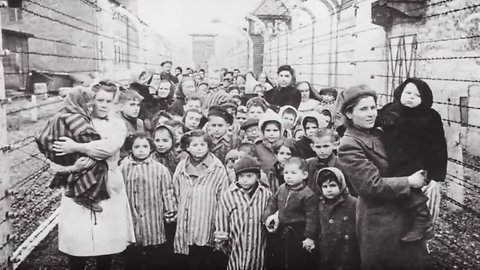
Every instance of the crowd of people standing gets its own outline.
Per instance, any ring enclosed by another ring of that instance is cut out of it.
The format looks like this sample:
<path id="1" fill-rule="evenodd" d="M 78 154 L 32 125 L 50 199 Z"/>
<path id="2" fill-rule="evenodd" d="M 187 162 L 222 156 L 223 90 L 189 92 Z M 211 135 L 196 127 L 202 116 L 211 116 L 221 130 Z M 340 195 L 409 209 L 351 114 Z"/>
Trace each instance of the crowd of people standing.
<path id="1" fill-rule="evenodd" d="M 109 80 L 103 80 L 88 88 L 76 88 L 68 93 L 62 107 L 37 137 L 38 148 L 51 162 L 55 175 L 51 186 L 63 188 L 59 219 L 59 250 L 68 255 L 70 269 L 84 269 L 87 257 L 95 257 L 98 269 L 110 269 L 111 254 L 124 253 L 125 269 L 309 269 L 426 269 L 428 260 L 426 242 L 432 235 L 433 224 L 423 189 L 436 186 L 445 179 L 447 154 L 441 117 L 432 108 L 433 93 L 425 82 L 414 78 L 408 79 L 397 88 L 392 102 L 377 111 L 377 93 L 364 84 L 342 89 L 327 87 L 317 90 L 311 82 L 296 80 L 294 68 L 287 65 L 278 67 L 276 83 L 263 72 L 256 76 L 251 72 L 243 74 L 237 69 L 208 72 L 177 67 L 171 75 L 172 61 L 165 61 L 159 73 L 144 71 L 135 75 L 129 85 L 120 86 Z"/>

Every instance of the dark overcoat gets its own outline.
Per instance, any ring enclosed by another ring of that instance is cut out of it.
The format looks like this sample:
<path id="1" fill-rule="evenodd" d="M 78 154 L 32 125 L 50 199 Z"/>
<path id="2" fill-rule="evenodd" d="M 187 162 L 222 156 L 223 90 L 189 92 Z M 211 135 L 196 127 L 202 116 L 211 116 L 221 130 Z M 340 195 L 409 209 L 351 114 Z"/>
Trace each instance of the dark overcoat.
<path id="1" fill-rule="evenodd" d="M 410 227 L 412 223 L 408 210 L 401 206 L 402 199 L 410 197 L 410 189 L 407 177 L 386 177 L 388 169 L 388 163 L 384 147 L 380 139 L 380 130 L 374 129 L 365 131 L 354 128 L 348 128 L 344 136 L 341 140 L 338 152 L 339 166 L 354 190 L 359 196 L 357 206 L 357 234 L 361 255 L 361 269 L 425 269 L 426 245 L 424 241 L 419 241 L 411 243 L 401 243 L 400 238 Z"/>

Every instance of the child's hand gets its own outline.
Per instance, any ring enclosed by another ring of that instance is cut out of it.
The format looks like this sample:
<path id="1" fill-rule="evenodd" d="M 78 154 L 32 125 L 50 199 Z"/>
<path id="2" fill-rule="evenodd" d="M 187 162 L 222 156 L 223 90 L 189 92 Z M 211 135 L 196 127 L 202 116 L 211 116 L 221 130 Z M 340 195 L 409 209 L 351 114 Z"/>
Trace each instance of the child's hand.
<path id="1" fill-rule="evenodd" d="M 217 231 L 215 233 L 214 231 L 214 236 L 215 250 L 217 250 L 225 253 L 226 255 L 228 251 L 226 245 L 227 247 L 227 241 L 229 240 L 227 232 Z"/>
<path id="2" fill-rule="evenodd" d="M 268 232 L 273 233 L 277 230 L 279 225 L 278 212 L 277 212 L 274 214 L 269 216 L 266 220 L 265 224 Z"/>
<path id="3" fill-rule="evenodd" d="M 175 212 L 169 212 L 165 213 L 165 221 L 169 224 L 175 222 L 176 222 L 177 217 Z"/>
<path id="4" fill-rule="evenodd" d="M 309 252 L 313 252 L 311 251 L 315 248 L 315 244 L 313 240 L 309 238 L 306 238 L 302 243 L 303 248 L 304 248 Z"/>

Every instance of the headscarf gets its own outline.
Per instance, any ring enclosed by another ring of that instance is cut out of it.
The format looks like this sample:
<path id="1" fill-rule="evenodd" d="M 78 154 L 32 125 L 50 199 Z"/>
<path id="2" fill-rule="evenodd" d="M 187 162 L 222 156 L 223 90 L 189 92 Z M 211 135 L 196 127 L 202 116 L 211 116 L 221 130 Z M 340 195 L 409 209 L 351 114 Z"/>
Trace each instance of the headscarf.
<path id="1" fill-rule="evenodd" d="M 428 84 L 422 80 L 415 78 L 408 78 L 399 86 L 395 89 L 394 94 L 394 102 L 399 103 L 400 103 L 401 96 L 407 84 L 412 83 L 416 86 L 420 94 L 421 98 L 421 103 L 415 108 L 411 108 L 420 111 L 430 109 L 433 103 L 433 95 L 431 90 Z"/>
<path id="2" fill-rule="evenodd" d="M 95 96 L 95 92 L 87 88 L 82 87 L 78 87 L 69 91 L 63 102 L 60 112 L 68 113 L 72 113 L 72 114 L 76 113 L 81 114 L 89 118 L 90 118 L 89 103 L 92 102 Z"/>
<path id="3" fill-rule="evenodd" d="M 342 173 L 340 169 L 333 167 L 327 167 L 319 170 L 315 177 L 315 180 L 320 192 L 321 196 L 323 197 L 322 187 L 322 183 L 324 182 L 325 177 L 330 176 L 333 174 L 335 176 L 336 180 L 335 182 L 339 185 L 340 193 L 339 195 L 340 197 L 346 194 L 348 194 L 348 190 L 344 174 Z"/>
<path id="4" fill-rule="evenodd" d="M 301 81 L 297 83 L 295 87 L 297 89 L 300 84 L 304 83 L 308 85 L 310 94 L 309 95 L 309 99 L 313 99 L 319 101 L 320 103 L 323 99 L 311 83 L 307 81 Z"/>

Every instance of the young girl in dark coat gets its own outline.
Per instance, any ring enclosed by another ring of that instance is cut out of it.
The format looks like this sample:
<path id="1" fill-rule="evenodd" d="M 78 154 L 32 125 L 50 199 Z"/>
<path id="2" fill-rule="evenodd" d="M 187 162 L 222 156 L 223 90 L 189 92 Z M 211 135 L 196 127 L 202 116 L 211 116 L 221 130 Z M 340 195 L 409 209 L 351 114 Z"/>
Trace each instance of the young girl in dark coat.
<path id="1" fill-rule="evenodd" d="M 316 182 L 320 192 L 321 199 L 319 203 L 319 221 L 320 225 L 319 244 L 320 259 L 318 269 L 327 270 L 349 270 L 360 269 L 360 253 L 356 235 L 356 200 L 353 196 L 349 195 L 344 175 L 338 168 L 332 167 L 328 167 L 320 170 L 317 176 Z"/>
<path id="2" fill-rule="evenodd" d="M 384 106 L 379 112 L 377 123 L 384 131 L 383 138 L 389 160 L 389 175 L 394 176 L 407 176 L 419 170 L 424 169 L 427 175 L 427 179 L 437 181 L 445 181 L 448 153 L 442 121 L 440 115 L 432 108 L 433 100 L 432 92 L 428 84 L 419 79 L 409 78 L 394 91 L 394 101 Z M 426 204 L 428 197 L 419 189 L 412 188 L 410 198 L 404 203 L 414 218 L 411 229 L 400 239 L 405 242 L 411 242 L 426 238 L 431 237 L 432 227 L 428 208 Z"/>

